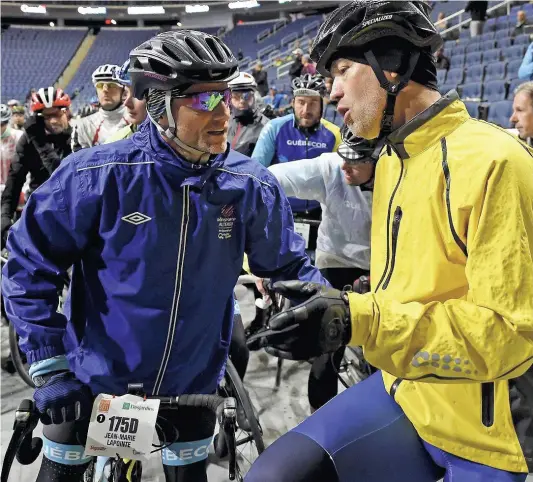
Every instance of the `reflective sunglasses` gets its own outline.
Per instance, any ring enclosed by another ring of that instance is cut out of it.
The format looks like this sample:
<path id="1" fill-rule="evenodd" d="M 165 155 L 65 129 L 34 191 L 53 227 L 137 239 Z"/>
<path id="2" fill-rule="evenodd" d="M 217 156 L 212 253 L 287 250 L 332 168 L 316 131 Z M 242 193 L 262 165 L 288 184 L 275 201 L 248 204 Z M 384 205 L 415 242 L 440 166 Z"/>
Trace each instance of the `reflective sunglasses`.
<path id="1" fill-rule="evenodd" d="M 119 84 L 115 82 L 98 82 L 95 86 L 97 90 L 103 90 L 106 84 L 109 90 L 123 87 Z"/>
<path id="2" fill-rule="evenodd" d="M 231 93 L 229 89 L 221 91 L 208 91 L 185 95 L 173 96 L 173 98 L 188 98 L 192 99 L 192 103 L 188 106 L 195 110 L 206 112 L 212 112 L 222 101 L 228 108 L 230 107 Z"/>
<path id="3" fill-rule="evenodd" d="M 244 100 L 246 103 L 254 98 L 254 92 L 252 91 L 240 91 L 242 92 L 236 91 L 238 92 L 232 92 L 232 99 L 236 101 Z"/>

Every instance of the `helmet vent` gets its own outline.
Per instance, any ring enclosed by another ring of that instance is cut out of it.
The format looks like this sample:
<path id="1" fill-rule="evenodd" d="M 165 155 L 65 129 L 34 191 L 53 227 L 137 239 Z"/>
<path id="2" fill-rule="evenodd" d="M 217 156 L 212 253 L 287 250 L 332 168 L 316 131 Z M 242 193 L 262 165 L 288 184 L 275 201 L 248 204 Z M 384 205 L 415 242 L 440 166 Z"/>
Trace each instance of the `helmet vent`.
<path id="1" fill-rule="evenodd" d="M 207 61 L 205 52 L 196 40 L 188 37 L 187 36 L 184 40 L 186 44 L 195 56 L 201 60 L 206 61 Z"/>
<path id="2" fill-rule="evenodd" d="M 149 64 L 152 71 L 158 74 L 163 75 L 169 77 L 172 75 L 172 70 L 170 67 L 163 63 L 153 59 L 148 59 Z"/>
<path id="3" fill-rule="evenodd" d="M 206 37 L 205 41 L 215 57 L 218 62 L 223 63 L 225 59 L 218 43 L 211 37 Z"/>

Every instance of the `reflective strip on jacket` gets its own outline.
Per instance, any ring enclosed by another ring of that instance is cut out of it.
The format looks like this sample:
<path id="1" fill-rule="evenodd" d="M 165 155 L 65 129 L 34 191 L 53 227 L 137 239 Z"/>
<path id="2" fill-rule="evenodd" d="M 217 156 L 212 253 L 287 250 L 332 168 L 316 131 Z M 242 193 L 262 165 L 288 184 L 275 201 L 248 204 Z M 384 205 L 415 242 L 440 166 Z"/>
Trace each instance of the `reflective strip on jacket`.
<path id="1" fill-rule="evenodd" d="M 372 293 L 364 295 L 349 294 L 352 317 L 352 344 L 362 345 L 368 362 L 382 369 L 385 387 L 401 406 L 423 440 L 443 450 L 466 459 L 507 471 L 526 472 L 533 469 L 533 151 L 498 126 L 472 119 L 453 91 L 390 136 L 391 153 L 384 152 L 377 165 L 373 201 L 371 248 Z"/>
<path id="2" fill-rule="evenodd" d="M 30 363 L 64 354 L 77 378 L 89 385 L 94 393 L 123 394 L 130 382 L 143 382 L 147 392 L 157 394 L 212 393 L 227 355 L 231 334 L 234 304 L 233 289 L 241 270 L 244 251 L 248 254 L 251 271 L 259 277 L 310 280 L 325 283 L 317 269 L 311 266 L 304 252 L 304 241 L 294 230 L 289 204 L 274 176 L 256 162 L 229 149 L 205 166 L 190 164 L 177 156 L 149 121 L 145 121 L 140 130 L 129 139 L 80 151 L 68 157 L 48 181 L 33 193 L 19 222 L 14 225 L 8 239 L 9 259 L 3 270 L 2 287 L 7 314 L 21 337 L 21 346 Z M 56 312 L 62 277 L 73 264 L 72 280 L 64 316 Z"/>

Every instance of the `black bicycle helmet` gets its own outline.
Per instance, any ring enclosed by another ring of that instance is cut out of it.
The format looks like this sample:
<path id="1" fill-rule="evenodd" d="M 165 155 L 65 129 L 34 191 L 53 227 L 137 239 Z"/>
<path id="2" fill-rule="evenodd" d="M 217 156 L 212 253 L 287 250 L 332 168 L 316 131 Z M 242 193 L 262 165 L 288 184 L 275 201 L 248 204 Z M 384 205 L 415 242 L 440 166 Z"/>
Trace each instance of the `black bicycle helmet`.
<path id="1" fill-rule="evenodd" d="M 427 4 L 421 1 L 392 1 L 356 0 L 335 10 L 321 27 L 313 43 L 311 57 L 317 64 L 317 69 L 323 76 L 330 76 L 329 70 L 332 58 L 341 48 L 361 48 L 375 40 L 390 36 L 403 38 L 411 44 L 419 48 L 427 48 L 435 53 L 442 45 L 443 41 L 430 18 Z"/>
<path id="2" fill-rule="evenodd" d="M 135 97 L 142 100 L 149 89 L 167 91 L 178 88 L 184 90 L 194 83 L 219 82 L 230 81 L 238 75 L 238 62 L 228 47 L 217 37 L 198 31 L 181 29 L 177 31 L 170 31 L 162 33 L 145 42 L 130 52 L 130 65 L 129 72 Z"/>
<path id="3" fill-rule="evenodd" d="M 429 16 L 429 7 L 422 1 L 394 1 L 356 0 L 335 10 L 321 27 L 313 44 L 311 56 L 317 63 L 317 70 L 324 75 L 330 75 L 330 67 L 335 57 L 346 56 L 347 58 L 356 53 L 359 58 L 363 57 L 375 74 L 381 86 L 387 93 L 386 105 L 381 122 L 380 134 L 372 158 L 376 162 L 388 136 L 392 131 L 396 98 L 399 92 L 407 85 L 422 54 L 425 61 L 434 62 L 431 54 L 439 49 L 443 42 Z M 407 46 L 408 64 L 404 72 L 397 79 L 397 83 L 389 82 L 372 49 L 389 36 L 401 39 Z M 414 47 L 410 51 L 409 46 Z"/>
<path id="4" fill-rule="evenodd" d="M 292 86 L 293 96 L 318 96 L 322 97 L 326 92 L 325 79 L 320 75 L 303 74 L 305 75 L 298 77 L 292 80 Z"/>

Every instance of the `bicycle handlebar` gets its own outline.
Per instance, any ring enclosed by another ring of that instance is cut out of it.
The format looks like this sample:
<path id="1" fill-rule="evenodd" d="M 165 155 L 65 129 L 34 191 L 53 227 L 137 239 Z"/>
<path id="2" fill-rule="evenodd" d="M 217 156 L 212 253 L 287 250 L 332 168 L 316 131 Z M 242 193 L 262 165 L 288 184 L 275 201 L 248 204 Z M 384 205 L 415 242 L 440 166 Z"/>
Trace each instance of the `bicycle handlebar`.
<path id="1" fill-rule="evenodd" d="M 232 397 L 226 398 L 216 394 L 187 394 L 175 397 L 167 396 L 146 396 L 143 392 L 143 383 L 139 384 L 129 384 L 127 393 L 144 397 L 146 399 L 155 399 L 160 400 L 160 408 L 171 409 L 177 409 L 183 407 L 206 408 L 215 414 L 227 440 L 230 449 L 229 472 L 229 479 L 234 481 L 236 472 L 235 434 L 236 418 L 236 400 Z M 7 482 L 15 456 L 21 465 L 29 465 L 36 460 L 42 449 L 42 439 L 32 436 L 33 431 L 37 425 L 40 415 L 33 401 L 29 399 L 23 399 L 15 413 L 15 420 L 11 439 L 5 455 L 0 478 L 0 482 Z"/>

